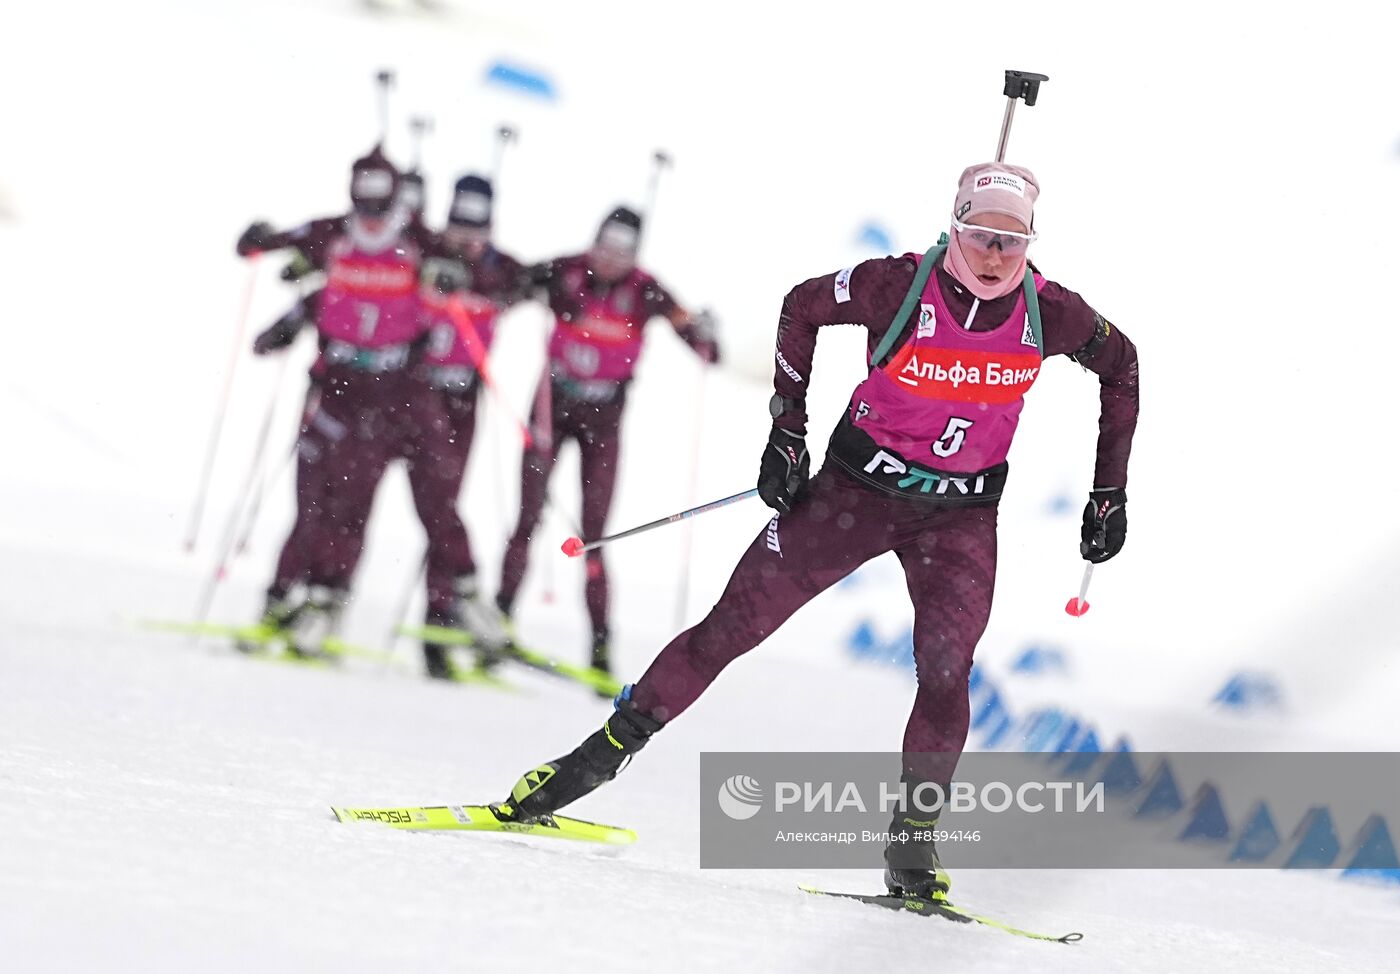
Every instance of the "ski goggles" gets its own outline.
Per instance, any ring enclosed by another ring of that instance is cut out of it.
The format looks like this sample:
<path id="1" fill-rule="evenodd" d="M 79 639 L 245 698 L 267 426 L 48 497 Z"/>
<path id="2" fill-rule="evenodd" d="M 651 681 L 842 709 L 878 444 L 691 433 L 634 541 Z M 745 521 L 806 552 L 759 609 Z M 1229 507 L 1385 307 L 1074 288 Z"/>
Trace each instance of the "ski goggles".
<path id="1" fill-rule="evenodd" d="M 957 232 L 960 243 L 982 253 L 989 253 L 993 247 L 998 247 L 1004 256 L 1019 256 L 1025 253 L 1030 243 L 1038 238 L 1038 234 L 1033 231 L 1027 234 L 989 228 L 962 222 L 954 218 L 953 227 Z"/>

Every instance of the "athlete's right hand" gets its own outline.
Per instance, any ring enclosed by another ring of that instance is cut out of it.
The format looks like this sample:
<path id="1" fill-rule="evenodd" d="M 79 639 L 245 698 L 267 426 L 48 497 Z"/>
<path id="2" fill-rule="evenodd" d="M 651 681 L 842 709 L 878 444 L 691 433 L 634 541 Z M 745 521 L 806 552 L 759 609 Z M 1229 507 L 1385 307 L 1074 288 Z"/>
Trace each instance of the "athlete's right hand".
<path id="1" fill-rule="evenodd" d="M 298 309 L 293 309 L 275 322 L 255 338 L 253 348 L 255 354 L 264 355 L 290 345 L 296 338 L 305 321 L 301 316 Z"/>
<path id="2" fill-rule="evenodd" d="M 247 256 L 266 249 L 267 244 L 274 233 L 272 226 L 265 222 L 259 221 L 251 224 L 240 236 L 236 245 L 236 251 L 241 256 Z"/>
<path id="3" fill-rule="evenodd" d="M 810 459 L 803 436 L 774 426 L 762 456 L 757 487 L 760 498 L 770 507 L 785 514 L 790 512 L 793 499 L 797 491 L 809 479 Z"/>

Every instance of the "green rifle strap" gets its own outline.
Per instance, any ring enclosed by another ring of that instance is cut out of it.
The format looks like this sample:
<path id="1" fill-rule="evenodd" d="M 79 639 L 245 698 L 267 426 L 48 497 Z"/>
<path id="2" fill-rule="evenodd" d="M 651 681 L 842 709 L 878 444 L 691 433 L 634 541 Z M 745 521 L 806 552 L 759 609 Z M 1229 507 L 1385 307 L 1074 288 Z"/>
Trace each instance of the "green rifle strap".
<path id="1" fill-rule="evenodd" d="M 895 317 L 883 337 L 871 359 L 871 369 L 880 368 L 889 352 L 894 348 L 916 307 L 920 302 L 920 297 L 937 260 L 946 248 L 946 240 L 941 239 L 939 243 L 928 249 L 921 260 L 915 277 Z M 1038 313 L 1035 320 L 1038 328 Z"/>
<path id="2" fill-rule="evenodd" d="M 1023 280 L 1023 291 L 1025 298 L 1026 312 L 1028 316 L 1033 336 L 1040 356 L 1044 359 L 1044 347 L 1041 318 L 1033 272 L 1027 267 Z"/>

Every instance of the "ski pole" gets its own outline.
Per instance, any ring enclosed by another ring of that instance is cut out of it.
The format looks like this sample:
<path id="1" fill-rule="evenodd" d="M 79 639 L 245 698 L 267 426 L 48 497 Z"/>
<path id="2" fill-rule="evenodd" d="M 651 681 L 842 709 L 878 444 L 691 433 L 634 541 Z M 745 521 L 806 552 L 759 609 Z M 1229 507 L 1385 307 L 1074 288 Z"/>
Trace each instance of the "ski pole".
<path id="1" fill-rule="evenodd" d="M 577 536 L 567 539 L 560 548 L 568 557 L 574 557 L 608 543 L 692 517 L 756 496 L 758 492 L 757 487 L 746 491 L 671 515 L 625 531 L 585 543 Z"/>
<path id="2" fill-rule="evenodd" d="M 389 94 L 395 80 L 394 71 L 382 69 L 376 73 L 376 82 L 378 90 L 378 103 L 380 127 L 379 143 L 383 145 L 387 140 L 389 131 Z"/>
<path id="3" fill-rule="evenodd" d="M 259 481 L 234 550 L 235 555 L 242 556 L 248 549 L 252 532 L 257 522 L 263 501 L 270 487 L 279 481 L 284 471 L 288 469 L 296 455 L 300 436 L 293 438 L 292 447 L 282 455 L 282 459 L 271 472 L 265 472 Z"/>
<path id="4" fill-rule="evenodd" d="M 497 510 L 504 515 L 507 505 L 506 499 L 510 486 L 508 482 L 510 475 L 504 459 L 503 436 L 499 423 L 495 423 L 489 429 L 493 459 L 492 469 L 498 473 L 492 478 Z M 518 131 L 509 124 L 499 124 L 495 132 L 495 148 L 490 175 L 491 184 L 499 191 L 507 147 L 518 139 Z M 494 401 L 514 419 L 514 414 L 506 400 L 497 393 Z"/>
<path id="5" fill-rule="evenodd" d="M 426 574 L 429 557 L 429 551 L 425 549 L 416 569 L 408 579 L 408 583 L 403 590 L 393 614 L 393 619 L 397 620 L 388 634 L 388 644 L 392 647 L 401 629 L 405 627 L 413 596 L 419 582 Z"/>
<path id="6" fill-rule="evenodd" d="M 448 299 L 447 307 L 473 365 L 485 386 L 518 430 L 526 450 L 534 446 L 534 439 L 527 423 L 513 409 L 493 379 L 489 370 L 485 344 L 466 311 L 459 297 L 454 294 Z"/>
<path id="7" fill-rule="evenodd" d="M 669 154 L 659 149 L 652 154 L 652 166 L 649 176 L 643 212 L 643 221 L 644 233 L 652 218 L 655 210 L 659 188 L 660 177 L 663 170 L 672 166 L 673 161 Z"/>
<path id="8" fill-rule="evenodd" d="M 501 124 L 496 131 L 496 144 L 491 173 L 491 180 L 494 185 L 498 183 L 502 172 L 506 148 L 517 140 L 518 134 L 514 128 L 507 124 Z"/>
<path id="9" fill-rule="evenodd" d="M 489 370 L 485 343 L 469 317 L 459 297 L 453 295 L 448 301 L 448 309 L 465 347 L 484 385 L 504 414 L 511 420 L 521 438 L 524 450 L 528 451 L 535 445 L 536 439 L 528 424 L 512 407 L 493 379 Z M 544 500 L 545 510 L 558 516 L 566 526 L 577 528 L 573 519 L 565 515 L 554 506 L 546 492 Z M 549 562 L 547 562 L 544 602 L 553 603 L 553 579 Z"/>
<path id="10" fill-rule="evenodd" d="M 205 623 L 219 585 L 226 579 L 228 563 L 235 547 L 238 527 L 242 520 L 244 509 L 252 492 L 255 478 L 260 468 L 277 400 L 280 395 L 282 377 L 285 375 L 288 358 L 283 356 L 278 375 L 278 382 L 263 421 L 245 479 L 236 496 L 218 549 L 215 565 L 200 595 L 196 610 L 195 617 L 199 623 Z"/>
<path id="11" fill-rule="evenodd" d="M 1006 69 L 1003 94 L 1008 98 L 996 153 L 996 161 L 1003 163 L 1016 104 L 1019 99 L 1024 99 L 1028 107 L 1035 105 L 1040 82 L 1049 80 L 1047 75 Z"/>
<path id="12" fill-rule="evenodd" d="M 1089 610 L 1090 606 L 1086 599 L 1095 563 L 1087 562 L 1085 568 L 1078 597 L 1070 599 L 1065 608 L 1066 613 L 1072 616 L 1079 617 L 1083 615 Z"/>
<path id="13" fill-rule="evenodd" d="M 277 406 L 279 402 L 290 356 L 284 354 L 280 360 L 272 394 L 269 399 L 257 436 L 244 481 L 231 508 L 220 548 L 219 562 L 216 568 L 216 576 L 221 579 L 226 575 L 228 563 L 232 555 L 238 552 L 239 526 L 245 521 L 245 510 L 251 510 L 260 503 L 263 460 Z M 249 522 L 247 531 L 251 532 L 252 526 Z"/>
<path id="14" fill-rule="evenodd" d="M 234 548 L 234 555 L 242 556 L 248 549 L 252 532 L 256 524 L 264 498 L 269 487 L 280 479 L 284 470 L 290 465 L 296 456 L 300 442 L 299 430 L 290 447 L 271 471 L 263 470 L 255 489 Z M 281 395 L 290 356 L 284 351 L 281 358 L 282 363 L 278 372 L 273 402 L 269 404 L 269 418 L 278 399 Z M 299 300 L 305 301 L 307 289 L 305 282 L 301 280 L 298 284 Z M 308 402 L 314 393 L 308 390 Z M 262 444 L 260 442 L 258 455 L 261 455 Z"/>
<path id="15" fill-rule="evenodd" d="M 433 128 L 433 120 L 426 116 L 412 116 L 409 121 L 409 125 L 412 137 L 412 170 L 421 172 L 423 158 L 422 145 L 426 136 L 432 134 Z"/>
<path id="16" fill-rule="evenodd" d="M 247 324 L 258 273 L 258 254 L 254 253 L 248 259 L 248 270 L 233 341 L 225 370 L 224 381 L 217 405 L 212 429 L 208 441 L 202 470 L 184 541 L 184 551 L 191 552 L 195 547 L 209 490 L 212 471 L 220 443 L 234 376 L 244 343 Z"/>

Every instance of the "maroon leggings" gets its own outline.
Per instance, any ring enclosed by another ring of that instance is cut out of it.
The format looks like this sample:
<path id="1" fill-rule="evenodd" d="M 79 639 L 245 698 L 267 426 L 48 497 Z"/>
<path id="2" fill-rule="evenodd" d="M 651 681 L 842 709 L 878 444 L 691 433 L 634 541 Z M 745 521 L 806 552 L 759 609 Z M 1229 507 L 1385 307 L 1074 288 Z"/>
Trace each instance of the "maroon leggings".
<path id="1" fill-rule="evenodd" d="M 426 569 L 427 603 L 430 612 L 441 614 L 452 608 L 455 600 L 454 580 L 459 576 L 475 574 L 476 568 L 467 532 L 458 515 L 457 504 L 474 436 L 477 390 L 473 389 L 464 394 L 439 393 L 448 419 L 447 436 L 432 431 L 410 453 L 408 472 L 415 508 L 429 538 L 447 533 L 447 543 L 434 545 L 430 539 Z"/>
<path id="2" fill-rule="evenodd" d="M 319 459 L 339 429 L 339 424 L 329 425 L 324 418 L 318 423 L 320 388 L 314 382 L 308 389 L 296 450 L 297 459 L 295 475 L 296 518 L 280 552 L 270 593 L 279 598 L 284 597 L 293 585 L 306 580 L 309 576 L 317 513 L 321 506 L 323 481 L 319 474 Z"/>
<path id="3" fill-rule="evenodd" d="M 619 389 L 614 399 L 600 403 L 581 402 L 569 398 L 556 389 L 551 397 L 537 396 L 530 428 L 552 430 L 547 442 L 540 439 L 522 455 L 520 516 L 504 555 L 498 600 L 503 607 L 511 607 L 527 570 L 530 544 L 548 495 L 548 483 L 562 443 L 571 438 L 580 445 L 582 498 L 582 537 L 587 540 L 602 536 L 614 493 L 619 453 L 619 431 L 625 400 L 625 390 Z M 585 597 L 594 633 L 607 632 L 609 616 L 609 590 L 607 572 L 600 548 L 586 553 Z M 548 408 L 550 423 L 543 423 L 543 409 Z"/>
<path id="4" fill-rule="evenodd" d="M 830 463 L 800 493 L 790 514 L 774 517 L 742 556 L 723 594 L 705 619 L 667 644 L 635 686 L 631 697 L 640 710 L 667 722 L 686 710 L 730 662 L 757 646 L 808 601 L 874 557 L 893 550 L 902 563 L 915 612 L 914 649 L 918 689 L 902 742 L 906 770 L 928 780 L 948 782 L 967 737 L 969 714 L 967 683 L 975 647 L 987 624 L 993 595 L 997 544 L 995 505 L 949 507 L 887 494 L 862 484 Z"/>
<path id="5" fill-rule="evenodd" d="M 375 493 L 389 462 L 402 457 L 408 462 L 414 500 L 428 540 L 428 578 L 449 580 L 429 597 L 450 606 L 452 577 L 472 572 L 471 548 L 456 506 L 464 464 L 455 457 L 454 423 L 438 394 L 408 370 L 379 375 L 332 368 L 309 398 L 298 447 L 297 518 L 280 557 L 272 591 L 281 595 L 296 580 L 347 589 L 363 550 L 365 529 Z"/>

